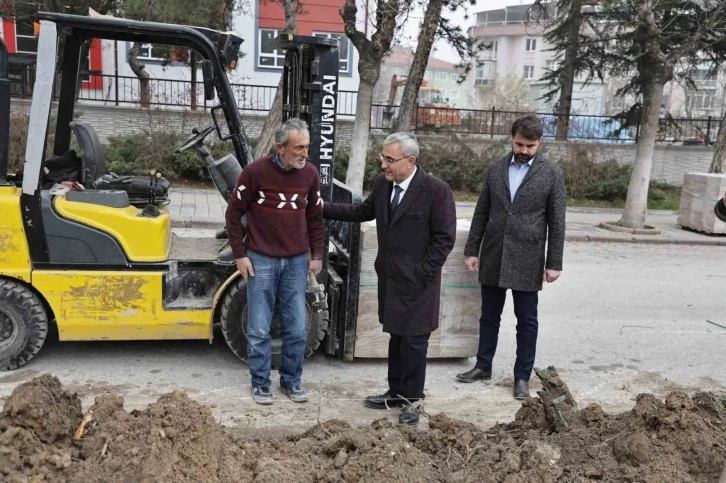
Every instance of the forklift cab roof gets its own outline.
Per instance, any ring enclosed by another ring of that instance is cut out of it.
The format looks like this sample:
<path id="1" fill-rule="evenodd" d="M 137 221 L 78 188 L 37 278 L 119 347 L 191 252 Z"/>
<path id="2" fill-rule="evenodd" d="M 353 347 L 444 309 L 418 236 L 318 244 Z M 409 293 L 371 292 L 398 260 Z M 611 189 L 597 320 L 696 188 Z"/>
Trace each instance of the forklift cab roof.
<path id="1" fill-rule="evenodd" d="M 205 62 L 203 70 L 206 84 L 214 87 L 219 103 L 212 111 L 212 117 L 221 139 L 221 132 L 215 112 L 222 110 L 229 135 L 223 138 L 232 141 L 236 156 L 242 166 L 252 161 L 251 151 L 244 133 L 236 103 L 226 72 L 236 67 L 242 39 L 232 33 L 196 27 L 149 22 L 144 22 L 108 17 L 88 17 L 56 13 L 40 12 L 35 17 L 40 24 L 36 73 L 36 78 L 30 115 L 29 139 L 47 139 L 54 90 L 58 95 L 57 118 L 53 154 L 61 155 L 70 148 L 71 134 L 70 124 L 73 119 L 79 70 L 79 59 L 82 44 L 91 39 L 116 40 L 186 47 L 195 50 Z M 38 193 L 41 167 L 45 150 L 42 141 L 27 144 L 26 151 L 23 184 L 23 194 L 34 197 Z M 56 91 L 54 87 L 56 73 L 60 73 L 60 89 Z M 64 43 L 59 42 L 60 37 L 64 37 Z"/>
<path id="2" fill-rule="evenodd" d="M 222 32 L 206 28 L 151 22 L 146 22 L 110 17 L 88 17 L 65 14 L 45 12 L 39 12 L 36 17 L 40 21 L 45 20 L 56 24 L 58 34 L 89 39 L 93 38 L 181 46 L 196 50 L 206 59 L 211 60 L 218 59 L 225 70 L 235 69 L 237 64 L 239 49 L 244 40 L 230 32 Z"/>

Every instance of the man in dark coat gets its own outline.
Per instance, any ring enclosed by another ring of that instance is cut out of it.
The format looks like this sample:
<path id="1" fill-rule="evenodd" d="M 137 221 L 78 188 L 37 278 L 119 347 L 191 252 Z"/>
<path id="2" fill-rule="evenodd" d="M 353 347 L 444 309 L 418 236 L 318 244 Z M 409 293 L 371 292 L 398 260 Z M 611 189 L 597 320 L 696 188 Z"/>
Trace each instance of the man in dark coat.
<path id="1" fill-rule="evenodd" d="M 388 361 L 388 391 L 383 394 L 366 397 L 365 406 L 376 409 L 402 407 L 399 421 L 403 424 L 418 424 L 424 391 L 427 349 L 429 336 L 438 327 L 441 274 L 442 268 L 455 243 L 456 231 L 456 211 L 452 191 L 446 183 L 426 173 L 417 163 L 419 148 L 416 138 L 411 134 L 400 132 L 387 137 L 380 156 L 382 172 L 375 180 L 370 195 L 362 202 L 356 205 L 324 203 L 323 218 L 355 222 L 376 220 L 379 250 L 374 264 L 378 278 L 378 304 L 379 318 L 385 332 L 390 334 Z"/>
<path id="2" fill-rule="evenodd" d="M 515 121 L 512 127 L 512 152 L 491 164 L 487 171 L 483 189 L 477 203 L 464 253 L 466 266 L 471 271 L 479 271 L 482 299 L 482 312 L 480 320 L 480 337 L 476 366 L 469 371 L 456 376 L 462 383 L 491 379 L 492 361 L 496 350 L 500 323 L 507 289 L 512 289 L 515 314 L 517 318 L 517 354 L 514 370 L 514 397 L 520 400 L 529 396 L 528 382 L 534 365 L 538 327 L 537 311 L 538 295 L 544 281 L 554 283 L 561 275 L 565 233 L 566 194 L 563 170 L 538 152 L 544 130 L 537 116 L 526 116 Z"/>

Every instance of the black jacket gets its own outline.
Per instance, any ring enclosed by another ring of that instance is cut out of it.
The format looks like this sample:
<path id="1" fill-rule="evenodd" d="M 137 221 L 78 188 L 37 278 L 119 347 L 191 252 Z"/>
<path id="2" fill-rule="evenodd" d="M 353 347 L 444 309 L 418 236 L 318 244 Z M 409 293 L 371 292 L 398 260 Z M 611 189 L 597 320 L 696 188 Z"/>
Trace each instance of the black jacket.
<path id="1" fill-rule="evenodd" d="M 456 211 L 452 191 L 446 183 L 428 174 L 419 166 L 391 220 L 389 220 L 389 206 L 393 185 L 381 174 L 375 179 L 372 191 L 364 201 L 355 205 L 325 203 L 324 208 L 324 218 L 355 222 L 376 220 L 378 247 L 375 269 L 378 276 L 378 313 L 384 331 L 396 335 L 408 336 L 421 335 L 433 332 L 438 326 L 441 277 L 442 268 L 455 243 L 456 233 Z"/>

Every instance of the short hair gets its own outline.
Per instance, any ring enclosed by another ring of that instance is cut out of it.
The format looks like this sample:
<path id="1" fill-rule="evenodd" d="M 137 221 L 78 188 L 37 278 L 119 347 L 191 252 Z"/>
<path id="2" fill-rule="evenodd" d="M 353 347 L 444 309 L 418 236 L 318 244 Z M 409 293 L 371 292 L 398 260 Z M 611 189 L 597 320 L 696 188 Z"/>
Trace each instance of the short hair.
<path id="1" fill-rule="evenodd" d="M 275 142 L 284 146 L 286 146 L 288 141 L 289 133 L 291 131 L 296 131 L 300 133 L 308 133 L 309 131 L 308 125 L 305 121 L 298 118 L 291 118 L 286 121 L 276 130 L 275 137 Z"/>
<path id="2" fill-rule="evenodd" d="M 384 147 L 386 145 L 398 143 L 402 151 L 405 156 L 413 156 L 418 158 L 420 152 L 419 145 L 416 138 L 413 134 L 406 132 L 397 132 L 388 136 L 383 143 Z"/>
<path id="3" fill-rule="evenodd" d="M 527 115 L 518 119 L 513 123 L 511 131 L 513 137 L 520 133 L 525 138 L 529 140 L 541 140 L 544 131 L 542 123 L 538 117 L 534 115 Z"/>

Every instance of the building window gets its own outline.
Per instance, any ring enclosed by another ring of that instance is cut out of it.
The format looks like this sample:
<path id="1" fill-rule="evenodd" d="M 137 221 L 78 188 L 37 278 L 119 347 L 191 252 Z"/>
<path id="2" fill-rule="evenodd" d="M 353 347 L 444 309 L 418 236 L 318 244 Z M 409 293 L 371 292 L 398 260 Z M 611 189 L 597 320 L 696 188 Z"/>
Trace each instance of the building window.
<path id="1" fill-rule="evenodd" d="M 284 51 L 275 49 L 274 44 L 275 39 L 283 30 L 271 29 L 260 29 L 259 32 L 258 59 L 258 67 L 273 68 L 280 69 L 284 67 L 285 57 Z"/>
<path id="2" fill-rule="evenodd" d="M 319 37 L 323 37 L 335 39 L 339 41 L 339 58 L 340 66 L 339 71 L 342 73 L 350 73 L 350 65 L 349 52 L 351 51 L 349 38 L 344 33 L 332 33 L 314 32 L 313 35 Z"/>
<path id="3" fill-rule="evenodd" d="M 547 60 L 546 63 L 546 70 L 550 71 L 554 71 L 558 69 L 559 67 L 559 62 L 555 60 Z"/>
<path id="4" fill-rule="evenodd" d="M 425 80 L 429 82 L 431 81 L 433 76 L 431 71 L 426 71 L 424 77 Z"/>
<path id="5" fill-rule="evenodd" d="M 694 92 L 687 95 L 686 98 L 687 105 L 693 110 L 700 111 L 708 111 L 712 110 L 716 107 L 715 103 L 715 99 L 714 95 L 710 92 Z"/>
<path id="6" fill-rule="evenodd" d="M 167 60 L 169 52 L 169 48 L 165 46 L 161 45 L 151 44 L 145 43 L 147 44 L 142 44 L 137 57 L 138 59 L 143 60 L 163 61 Z"/>
<path id="7" fill-rule="evenodd" d="M 34 34 L 33 23 L 16 22 L 15 26 L 16 28 L 16 44 L 18 53 L 37 53 L 38 39 Z"/>
<path id="8" fill-rule="evenodd" d="M 526 47 L 525 51 L 528 52 L 536 52 L 536 39 L 532 38 L 528 38 L 530 39 L 526 39 Z"/>
<path id="9" fill-rule="evenodd" d="M 452 73 L 450 78 L 452 83 L 458 83 L 459 81 L 459 74 L 455 73 Z"/>
<path id="10" fill-rule="evenodd" d="M 450 99 L 455 100 L 459 99 L 459 90 L 452 89 L 450 93 Z"/>
<path id="11" fill-rule="evenodd" d="M 439 89 L 440 91 L 440 95 L 442 99 L 446 99 L 447 97 L 447 90 L 445 89 Z"/>
<path id="12" fill-rule="evenodd" d="M 436 80 L 439 81 L 446 81 L 448 76 L 446 72 L 437 72 L 436 75 Z"/>
<path id="13" fill-rule="evenodd" d="M 527 79 L 533 79 L 534 77 L 534 66 L 524 66 L 524 78 Z"/>

